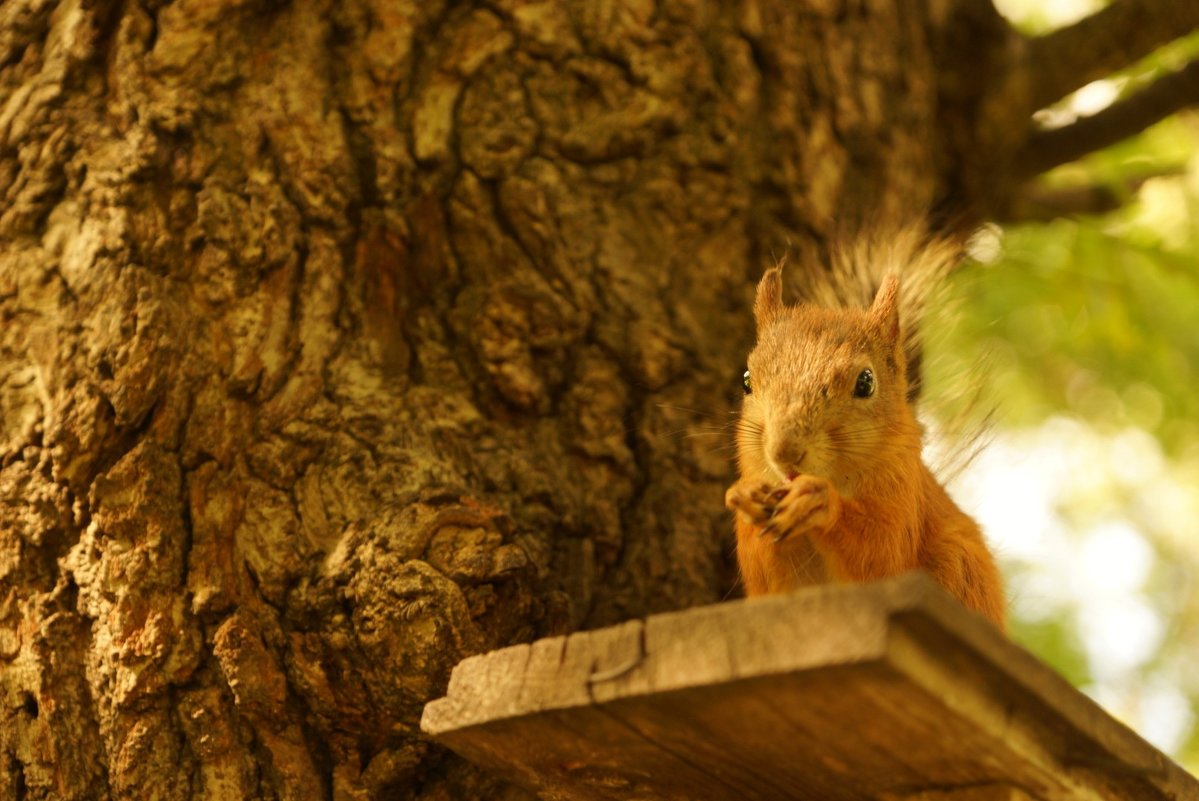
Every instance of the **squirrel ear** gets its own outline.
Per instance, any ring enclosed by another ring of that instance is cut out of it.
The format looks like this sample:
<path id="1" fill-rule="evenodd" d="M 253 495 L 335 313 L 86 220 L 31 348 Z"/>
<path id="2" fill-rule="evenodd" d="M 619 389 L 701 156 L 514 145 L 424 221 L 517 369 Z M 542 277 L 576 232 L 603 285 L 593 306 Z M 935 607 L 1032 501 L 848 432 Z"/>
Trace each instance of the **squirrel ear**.
<path id="1" fill-rule="evenodd" d="M 759 327 L 764 326 L 776 317 L 783 307 L 782 296 L 782 282 L 781 275 L 782 263 L 777 266 L 769 269 L 758 284 L 753 311 L 755 319 Z"/>
<path id="2" fill-rule="evenodd" d="M 897 342 L 900 334 L 899 302 L 900 286 L 900 280 L 897 272 L 893 270 L 887 272 L 870 308 L 869 313 L 874 326 L 884 334 L 888 341 Z"/>

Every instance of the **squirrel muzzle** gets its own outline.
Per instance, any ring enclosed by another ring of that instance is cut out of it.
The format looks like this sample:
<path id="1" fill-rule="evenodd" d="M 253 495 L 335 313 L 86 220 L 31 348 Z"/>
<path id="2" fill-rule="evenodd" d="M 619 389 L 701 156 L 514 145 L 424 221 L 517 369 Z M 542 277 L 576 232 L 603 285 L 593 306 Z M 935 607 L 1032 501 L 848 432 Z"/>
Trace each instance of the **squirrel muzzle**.
<path id="1" fill-rule="evenodd" d="M 782 479 L 789 480 L 803 473 L 818 473 L 816 439 L 817 423 L 813 409 L 794 405 L 766 424 L 765 454 L 771 466 Z"/>

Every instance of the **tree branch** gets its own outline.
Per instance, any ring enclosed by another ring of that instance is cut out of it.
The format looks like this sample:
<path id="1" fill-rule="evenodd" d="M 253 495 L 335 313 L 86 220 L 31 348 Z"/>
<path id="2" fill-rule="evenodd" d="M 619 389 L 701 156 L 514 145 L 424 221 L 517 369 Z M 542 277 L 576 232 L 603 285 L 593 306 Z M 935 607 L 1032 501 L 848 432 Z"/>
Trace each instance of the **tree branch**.
<path id="1" fill-rule="evenodd" d="M 1161 78 L 1146 88 L 1092 115 L 1060 128 L 1036 131 L 1030 135 L 1016 163 L 1020 177 L 1028 178 L 1118 142 L 1143 130 L 1154 123 L 1190 105 L 1199 103 L 1199 59 L 1180 70 Z"/>
<path id="2" fill-rule="evenodd" d="M 1008 203 L 1007 207 L 996 212 L 994 216 L 996 221 L 1004 224 L 1027 222 L 1045 222 L 1065 216 L 1090 215 L 1104 214 L 1122 208 L 1145 182 L 1155 178 L 1181 175 L 1181 170 L 1167 170 L 1129 177 L 1121 185 L 1101 184 L 1061 187 L 1047 187 L 1039 183 L 1026 183 Z"/>
<path id="3" fill-rule="evenodd" d="M 1115 0 L 1106 8 L 1071 25 L 1029 40 L 1027 56 L 1031 96 L 1036 108 L 1042 108 L 1090 82 L 1107 76 L 1147 55 L 1157 48 L 1199 27 L 1199 0 Z"/>

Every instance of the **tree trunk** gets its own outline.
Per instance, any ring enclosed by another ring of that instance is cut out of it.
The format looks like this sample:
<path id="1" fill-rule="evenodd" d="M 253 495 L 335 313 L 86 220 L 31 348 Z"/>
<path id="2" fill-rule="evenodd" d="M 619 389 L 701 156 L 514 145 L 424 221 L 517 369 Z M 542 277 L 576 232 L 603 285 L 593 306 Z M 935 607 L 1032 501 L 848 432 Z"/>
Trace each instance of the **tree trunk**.
<path id="1" fill-rule="evenodd" d="M 763 267 L 784 250 L 810 270 L 836 233 L 926 210 L 942 219 L 973 220 L 1007 191 L 993 176 L 1023 141 L 1022 89 L 1005 76 L 1014 36 L 981 0 L 770 0 L 438 1 L 420 0 L 5 0 L 0 7 L 0 726 L 0 797 L 72 799 L 492 798 L 511 792 L 420 738 L 417 719 L 460 658 L 492 647 L 722 598 L 734 591 L 731 527 L 721 499 L 732 476 L 730 419 L 751 334 L 751 290 Z"/>

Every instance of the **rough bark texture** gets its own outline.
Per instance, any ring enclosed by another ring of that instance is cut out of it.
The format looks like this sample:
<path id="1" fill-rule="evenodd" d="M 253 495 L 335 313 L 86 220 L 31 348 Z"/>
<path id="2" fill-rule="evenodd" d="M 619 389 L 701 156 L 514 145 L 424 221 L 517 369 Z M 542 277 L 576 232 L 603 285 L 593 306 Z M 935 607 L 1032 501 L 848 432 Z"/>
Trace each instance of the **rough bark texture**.
<path id="1" fill-rule="evenodd" d="M 1012 35 L 981 0 L 745 0 L 440 1 L 430 0 L 4 0 L 0 8 L 0 799 L 501 798 L 513 792 L 420 739 L 418 716 L 460 657 L 544 635 L 719 599 L 732 591 L 731 529 L 720 499 L 732 475 L 726 421 L 749 340 L 752 284 L 774 251 L 810 264 L 837 230 L 926 208 L 966 219 L 1002 189 L 992 175 L 1021 145 L 1028 110 L 1010 102 L 1022 84 L 992 79 L 1015 50 Z"/>

